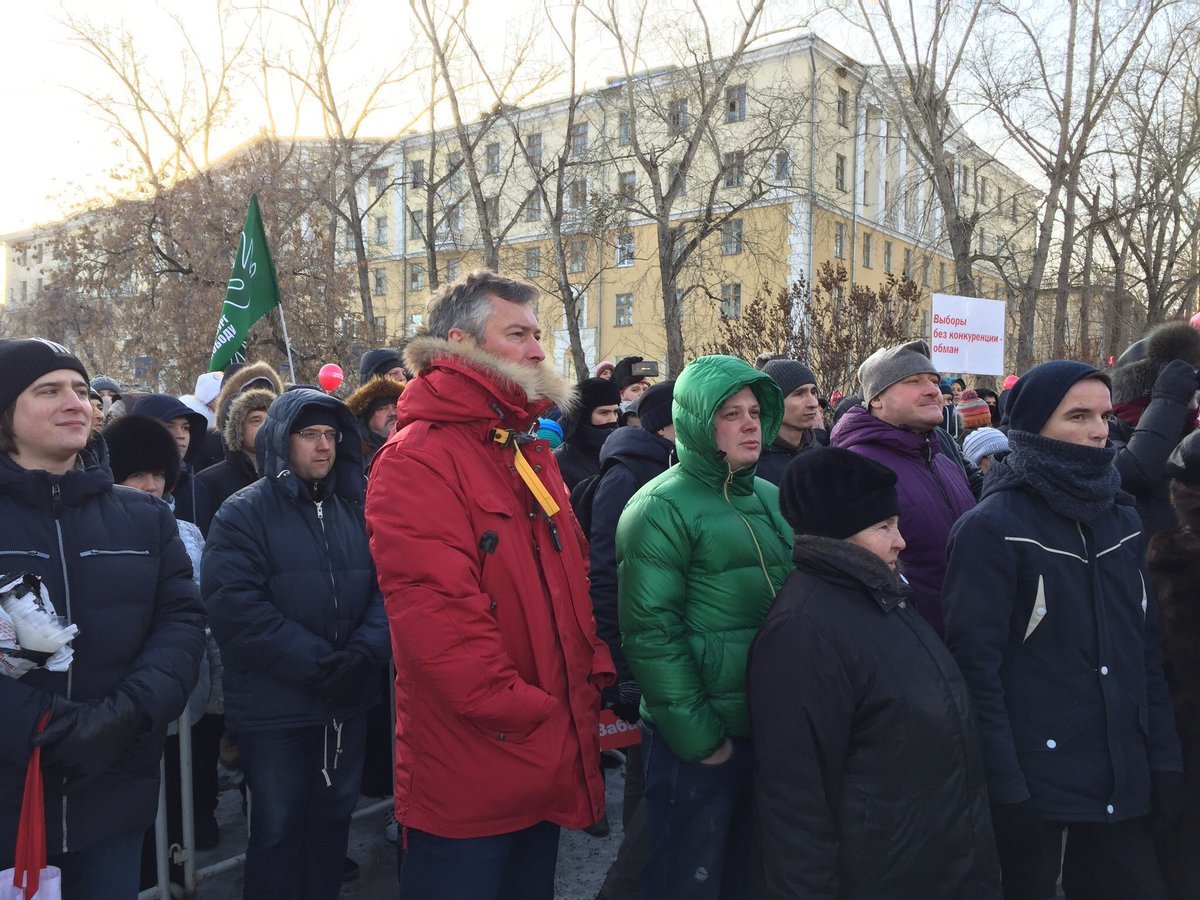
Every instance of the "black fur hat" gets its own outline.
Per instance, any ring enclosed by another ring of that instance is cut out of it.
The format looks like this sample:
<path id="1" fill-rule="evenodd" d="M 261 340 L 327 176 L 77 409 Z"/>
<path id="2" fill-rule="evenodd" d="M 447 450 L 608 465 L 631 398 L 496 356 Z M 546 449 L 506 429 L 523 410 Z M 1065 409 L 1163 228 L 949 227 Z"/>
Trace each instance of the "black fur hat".
<path id="1" fill-rule="evenodd" d="M 1123 358 L 1133 357 L 1132 361 L 1121 364 L 1111 372 L 1113 404 L 1133 403 L 1150 398 L 1155 380 L 1163 366 L 1175 359 L 1182 359 L 1200 369 L 1200 331 L 1185 322 L 1173 322 L 1159 325 L 1133 346 L 1141 345 L 1141 355 L 1127 351 Z"/>
<path id="2" fill-rule="evenodd" d="M 134 414 L 117 419 L 104 429 L 103 435 L 109 451 L 110 465 L 115 483 L 119 484 L 132 475 L 142 472 L 163 472 L 166 480 L 165 492 L 170 494 L 178 480 L 180 469 L 180 459 L 177 444 L 163 423 L 155 418 Z"/>

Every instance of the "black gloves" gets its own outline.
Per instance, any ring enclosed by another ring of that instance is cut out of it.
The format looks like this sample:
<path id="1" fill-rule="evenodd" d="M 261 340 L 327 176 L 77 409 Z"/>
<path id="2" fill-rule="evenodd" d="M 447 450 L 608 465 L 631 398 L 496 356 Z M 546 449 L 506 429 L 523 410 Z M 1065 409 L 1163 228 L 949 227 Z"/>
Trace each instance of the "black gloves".
<path id="1" fill-rule="evenodd" d="M 1029 799 L 1015 803 L 991 805 L 991 811 L 993 828 L 1002 863 L 1007 859 L 1037 859 L 1041 852 L 1041 847 L 1044 831 L 1043 821 L 1033 799 Z"/>
<path id="2" fill-rule="evenodd" d="M 321 671 L 315 689 L 318 696 L 327 702 L 339 706 L 351 705 L 359 698 L 369 678 L 374 667 L 370 658 L 361 650 L 351 648 L 333 652 L 317 660 L 317 664 Z"/>
<path id="3" fill-rule="evenodd" d="M 636 724 L 640 717 L 640 707 L 641 691 L 636 681 L 626 680 L 615 685 L 612 693 L 611 708 L 617 717 L 630 724 Z"/>
<path id="4" fill-rule="evenodd" d="M 1151 395 L 1151 399 L 1172 399 L 1187 404 L 1200 387 L 1196 368 L 1185 360 L 1177 359 L 1164 364 L 1154 383 Z"/>
<path id="5" fill-rule="evenodd" d="M 126 758 L 135 748 L 139 739 L 151 726 L 150 719 L 126 693 L 118 691 L 115 696 L 79 703 L 55 696 L 51 709 L 51 718 L 44 731 L 35 737 L 34 743 L 42 748 L 43 765 L 49 772 L 70 782 L 77 782 L 99 775 Z"/>
<path id="6" fill-rule="evenodd" d="M 1151 771 L 1151 811 L 1147 821 L 1148 829 L 1155 832 L 1167 829 L 1179 819 L 1184 811 L 1185 799 L 1184 787 L 1185 783 L 1184 775 L 1180 772 L 1166 771 Z"/>

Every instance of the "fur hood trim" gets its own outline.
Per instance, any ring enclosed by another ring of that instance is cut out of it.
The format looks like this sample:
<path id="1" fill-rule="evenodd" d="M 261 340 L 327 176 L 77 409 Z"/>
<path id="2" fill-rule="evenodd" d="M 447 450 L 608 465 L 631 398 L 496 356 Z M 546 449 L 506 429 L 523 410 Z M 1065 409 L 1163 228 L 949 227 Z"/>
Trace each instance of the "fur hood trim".
<path id="1" fill-rule="evenodd" d="M 348 396 L 345 402 L 355 417 L 361 420 L 368 409 L 378 401 L 388 401 L 394 405 L 403 392 L 404 385 L 392 379 L 380 376 L 374 376 Z"/>
<path id="2" fill-rule="evenodd" d="M 254 388 L 237 395 L 230 404 L 226 421 L 222 429 L 222 439 L 228 453 L 238 453 L 241 449 L 243 423 L 250 413 L 256 411 L 266 411 L 276 399 L 276 394 L 265 388 Z"/>
<path id="3" fill-rule="evenodd" d="M 1200 332 L 1186 322 L 1172 322 L 1157 326 L 1144 337 L 1144 357 L 1117 367 L 1111 372 L 1112 390 L 1112 400 L 1114 404 L 1133 403 L 1150 397 L 1154 383 L 1163 366 L 1175 359 L 1184 359 L 1194 366 L 1200 367 Z"/>
<path id="4" fill-rule="evenodd" d="M 256 379 L 267 378 L 274 387 L 260 389 L 271 390 L 277 396 L 283 392 L 284 386 L 281 377 L 271 365 L 265 362 L 260 361 L 248 364 L 223 380 L 222 387 L 216 402 L 217 421 L 223 430 L 225 418 L 230 412 L 229 406 L 233 398 L 241 393 L 245 385 Z"/>
<path id="5" fill-rule="evenodd" d="M 569 416 L 578 400 L 575 388 L 555 372 L 548 362 L 543 361 L 535 370 L 497 357 L 470 343 L 455 343 L 428 335 L 412 338 L 405 349 L 404 360 L 406 368 L 418 375 L 430 369 L 438 357 L 454 357 L 507 388 L 516 388 L 524 392 L 528 401 L 548 400 L 558 406 L 564 416 Z"/>

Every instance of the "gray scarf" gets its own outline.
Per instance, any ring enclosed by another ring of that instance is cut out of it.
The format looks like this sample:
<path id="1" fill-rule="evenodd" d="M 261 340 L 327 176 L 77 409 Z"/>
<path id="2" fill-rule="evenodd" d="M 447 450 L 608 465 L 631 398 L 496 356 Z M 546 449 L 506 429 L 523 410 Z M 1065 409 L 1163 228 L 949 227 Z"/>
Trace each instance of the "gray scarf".
<path id="1" fill-rule="evenodd" d="M 1117 450 L 1112 447 L 1098 448 L 1065 442 L 1018 430 L 1010 430 L 1008 436 L 1012 452 L 1003 459 L 1003 464 L 1021 481 L 1037 492 L 1057 514 L 1071 519 L 1090 522 L 1113 506 L 1121 479 L 1114 465 Z"/>

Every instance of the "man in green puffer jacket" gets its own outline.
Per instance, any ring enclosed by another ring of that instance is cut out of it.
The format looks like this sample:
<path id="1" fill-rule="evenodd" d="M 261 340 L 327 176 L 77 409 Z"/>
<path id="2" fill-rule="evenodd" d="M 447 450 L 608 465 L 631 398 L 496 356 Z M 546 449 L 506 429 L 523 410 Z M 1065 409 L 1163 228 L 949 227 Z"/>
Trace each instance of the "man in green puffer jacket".
<path id="1" fill-rule="evenodd" d="M 642 689 L 643 749 L 651 836 L 650 861 L 642 877 L 642 898 L 694 897 L 700 900 L 756 895 L 758 852 L 753 844 L 752 757 L 744 681 L 748 650 L 791 566 L 791 530 L 779 512 L 777 488 L 754 475 L 761 449 L 775 438 L 783 416 L 783 397 L 773 379 L 733 357 L 709 356 L 692 361 L 676 383 L 672 409 L 679 463 L 638 490 L 621 516 L 617 534 L 620 627 L 625 655 Z"/>

